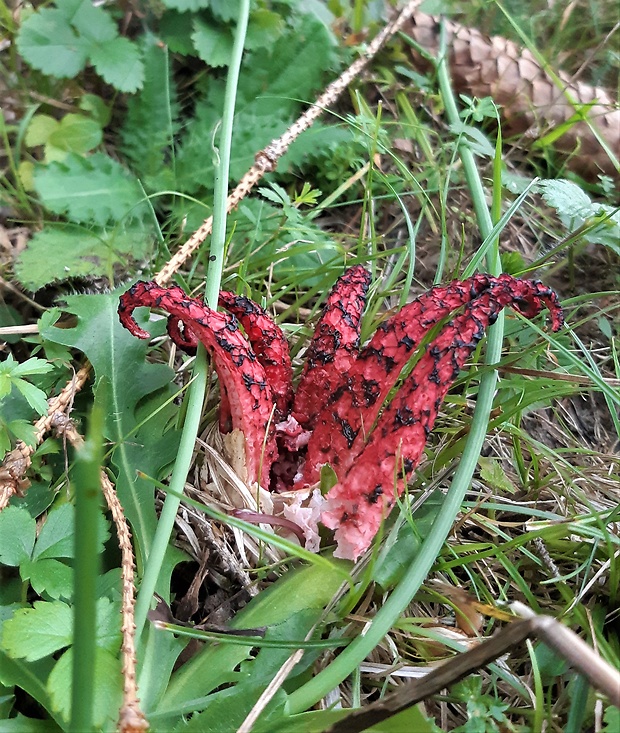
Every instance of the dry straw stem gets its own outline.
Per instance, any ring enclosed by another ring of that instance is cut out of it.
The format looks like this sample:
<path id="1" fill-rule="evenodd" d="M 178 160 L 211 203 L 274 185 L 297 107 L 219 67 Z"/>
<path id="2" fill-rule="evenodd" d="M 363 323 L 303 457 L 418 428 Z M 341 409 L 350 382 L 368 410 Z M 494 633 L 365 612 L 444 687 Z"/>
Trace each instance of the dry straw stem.
<path id="1" fill-rule="evenodd" d="M 564 130 L 554 143 L 557 150 L 571 156 L 567 166 L 588 180 L 595 180 L 600 172 L 617 178 L 620 153 L 620 111 L 617 104 L 604 89 L 576 81 L 562 71 L 548 73 L 533 53 L 500 36 L 489 37 L 476 30 L 445 19 L 446 44 L 450 50 L 449 63 L 451 78 L 456 91 L 479 99 L 490 96 L 501 109 L 503 137 L 519 135 L 531 141 L 539 139 L 549 132 Z M 435 56 L 439 51 L 441 26 L 438 18 L 417 12 L 403 30 L 421 47 Z M 420 53 L 413 52 L 416 63 L 421 66 L 429 64 Z M 588 118 L 588 122 L 583 121 L 582 115 Z"/>
<path id="2" fill-rule="evenodd" d="M 136 654 L 134 612 L 135 602 L 134 574 L 135 570 L 130 530 L 121 505 L 118 499 L 114 486 L 103 470 L 101 476 L 102 491 L 115 525 L 121 553 L 121 571 L 122 593 L 121 601 L 122 665 L 122 672 L 124 684 L 122 705 L 120 709 L 118 729 L 122 733 L 137 733 L 148 729 L 148 724 L 140 708 L 137 692 L 136 669 L 137 661 Z M 54 427 L 64 434 L 73 447 L 77 449 L 83 444 L 84 440 L 71 422 L 63 414 L 59 420 L 57 412 Z"/>
<path id="3" fill-rule="evenodd" d="M 531 638 L 537 638 L 552 648 L 569 663 L 571 667 L 588 679 L 592 686 L 607 696 L 612 705 L 620 707 L 620 674 L 606 662 L 575 633 L 552 617 L 535 614 L 522 604 L 513 604 L 513 609 L 526 618 L 511 623 L 475 648 L 454 657 L 416 681 L 402 685 L 400 689 L 386 696 L 381 700 L 359 709 L 329 728 L 325 733 L 358 733 L 389 718 L 448 687 L 512 650 L 516 646 Z"/>
<path id="4" fill-rule="evenodd" d="M 362 54 L 340 77 L 330 84 L 311 106 L 295 121 L 281 137 L 273 141 L 256 155 L 255 162 L 226 200 L 226 210 L 230 214 L 268 172 L 275 170 L 278 161 L 297 137 L 311 126 L 361 72 L 387 41 L 402 28 L 415 11 L 421 0 L 411 0 L 393 21 L 386 25 L 368 45 Z M 6 506 L 13 495 L 24 491 L 29 484 L 22 479 L 31 463 L 31 456 L 53 424 L 55 414 L 67 411 L 75 395 L 87 381 L 91 366 L 86 361 L 72 380 L 66 385 L 58 396 L 50 400 L 48 414 L 35 423 L 36 443 L 33 448 L 19 441 L 16 448 L 7 455 L 0 469 L 0 511 Z M 165 285 L 201 245 L 212 231 L 213 220 L 210 216 L 182 246 L 153 279 L 160 285 Z"/>

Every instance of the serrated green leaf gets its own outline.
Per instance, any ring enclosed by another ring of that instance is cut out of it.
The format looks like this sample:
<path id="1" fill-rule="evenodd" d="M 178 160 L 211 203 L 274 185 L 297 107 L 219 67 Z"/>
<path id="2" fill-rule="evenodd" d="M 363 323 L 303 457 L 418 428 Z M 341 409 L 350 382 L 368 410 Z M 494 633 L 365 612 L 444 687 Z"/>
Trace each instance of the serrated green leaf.
<path id="1" fill-rule="evenodd" d="M 517 489 L 510 479 L 506 475 L 499 461 L 493 458 L 480 456 L 478 460 L 481 470 L 480 474 L 482 479 L 488 483 L 493 488 L 505 493 L 514 494 Z"/>
<path id="2" fill-rule="evenodd" d="M 58 601 L 36 601 L 32 608 L 25 608 L 17 610 L 12 617 L 4 623 L 1 646 L 12 658 L 23 658 L 30 662 L 42 659 L 71 644 L 73 635 L 73 610 L 68 604 Z M 97 647 L 109 651 L 118 648 L 120 641 L 120 622 L 119 605 L 106 598 L 99 598 L 97 602 L 97 630 L 96 635 Z"/>
<path id="3" fill-rule="evenodd" d="M 62 504 L 51 511 L 48 515 L 38 537 L 32 556 L 33 560 L 38 560 L 48 558 L 74 558 L 74 533 L 75 507 L 71 504 Z M 100 551 L 109 537 L 108 526 L 103 516 L 101 514 L 98 531 L 98 546 Z"/>
<path id="4" fill-rule="evenodd" d="M 136 179 L 117 162 L 103 153 L 96 153 L 86 159 L 70 154 L 63 163 L 55 163 L 37 168 L 35 172 L 35 186 L 44 206 L 53 213 L 65 215 L 72 221 L 82 223 L 94 223 L 100 226 L 104 226 L 112 221 L 130 220 L 146 216 L 149 210 L 143 200 L 144 195 Z"/>
<path id="5" fill-rule="evenodd" d="M 175 10 L 180 12 L 195 11 L 200 9 L 209 7 L 211 3 L 211 0 L 162 0 L 164 6 L 172 10 Z"/>
<path id="6" fill-rule="evenodd" d="M 27 445 L 32 447 L 36 445 L 36 429 L 32 423 L 26 420 L 16 419 L 18 420 L 13 420 L 7 423 L 7 427 L 15 438 L 22 441 Z"/>
<path id="7" fill-rule="evenodd" d="M 250 16 L 244 47 L 249 50 L 255 50 L 261 48 L 269 48 L 281 36 L 284 29 L 284 22 L 281 16 L 277 13 L 264 8 L 258 8 Z"/>
<path id="8" fill-rule="evenodd" d="M 227 66 L 230 62 L 232 52 L 233 38 L 229 29 L 222 26 L 217 26 L 212 23 L 208 23 L 200 18 L 195 18 L 193 24 L 193 32 L 191 38 L 197 53 L 200 58 L 211 67 L 220 67 Z"/>
<path id="9" fill-rule="evenodd" d="M 210 12 L 217 18 L 225 22 L 234 21 L 239 17 L 240 5 L 240 0 L 210 0 L 208 4 Z"/>
<path id="10" fill-rule="evenodd" d="M 49 134 L 47 142 L 59 149 L 79 154 L 83 154 L 92 150 L 102 142 L 102 129 L 96 121 L 80 114 L 66 114 L 53 131 Z"/>
<path id="11" fill-rule="evenodd" d="M 68 228 L 48 228 L 35 234 L 30 240 L 15 262 L 15 276 L 25 288 L 35 291 L 48 284 L 75 278 L 104 276 L 112 280 L 115 266 L 147 257 L 152 245 L 148 230 L 132 229 L 117 230 L 113 229 L 96 232 L 66 227 Z"/>
<path id="12" fill-rule="evenodd" d="M 9 506 L 0 513 L 0 562 L 9 566 L 17 566 L 30 558 L 33 549 L 36 536 L 36 523 L 33 517 L 24 509 L 20 507 Z"/>
<path id="13" fill-rule="evenodd" d="M 55 119 L 47 115 L 42 114 L 38 114 L 33 116 L 28 126 L 24 140 L 26 145 L 30 147 L 44 145 L 48 140 L 53 131 L 59 126 L 59 122 Z"/>
<path id="14" fill-rule="evenodd" d="M 70 23 L 82 37 L 91 41 L 91 51 L 98 44 L 104 43 L 118 36 L 118 30 L 116 24 L 108 12 L 101 7 L 95 5 L 89 0 L 60 0 L 59 7 L 65 14 Z"/>
<path id="15" fill-rule="evenodd" d="M 22 25 L 17 37 L 17 47 L 24 60 L 32 67 L 58 78 L 74 77 L 84 68 L 92 41 L 78 35 L 67 23 L 65 15 L 61 10 L 53 8 L 44 8 L 26 19 Z"/>
<path id="16" fill-rule="evenodd" d="M 95 678 L 97 682 L 94 688 L 93 715 L 92 722 L 97 730 L 114 728 L 112 724 L 117 720 L 122 697 L 122 681 L 120 661 L 106 649 L 97 648 L 95 653 L 94 670 Z M 51 702 L 51 709 L 66 721 L 70 719 L 71 709 L 72 672 L 73 653 L 70 648 L 58 661 L 49 676 L 47 684 L 47 689 Z"/>
<path id="17" fill-rule="evenodd" d="M 178 434 L 165 430 L 174 406 L 152 413 L 171 396 L 173 372 L 163 364 L 145 363 L 147 343 L 134 337 L 119 324 L 117 312 L 119 292 L 111 294 L 67 297 L 66 311 L 79 317 L 76 327 L 71 329 L 60 329 L 53 326 L 40 327 L 41 337 L 81 350 L 93 365 L 98 383 L 101 378 L 109 379 L 106 437 L 112 441 L 115 447 L 112 459 L 118 470 L 116 488 L 143 554 L 147 555 L 156 524 L 154 501 L 154 487 L 147 481 L 136 476 L 138 468 L 147 475 L 157 477 L 164 466 L 172 461 L 178 444 Z M 137 411 L 139 402 L 148 413 L 144 416 Z M 136 318 L 145 326 L 142 314 L 138 313 Z M 138 422 L 142 426 L 136 433 Z"/>
<path id="18" fill-rule="evenodd" d="M 22 379 L 15 379 L 13 382 L 14 385 L 25 398 L 30 406 L 40 415 L 46 414 L 48 407 L 47 398 L 45 392 L 37 387 Z"/>
<path id="19" fill-rule="evenodd" d="M 185 55 L 192 55 L 194 52 L 194 47 L 191 41 L 191 34 L 193 30 L 193 14 L 189 12 L 181 13 L 171 10 L 162 15 L 159 30 L 162 39 L 173 53 Z"/>
<path id="20" fill-rule="evenodd" d="M 620 255 L 620 211 L 616 208 L 603 204 L 593 203 L 585 192 L 577 185 L 568 180 L 561 179 L 557 180 L 544 180 L 539 183 L 538 187 L 545 202 L 556 210 L 560 219 L 568 231 L 573 231 L 586 224 L 593 225 L 584 235 L 585 239 L 596 244 L 603 244 Z"/>
<path id="21" fill-rule="evenodd" d="M 73 617 L 71 608 L 64 603 L 56 601 L 52 602 L 37 601 L 32 608 L 19 609 L 4 625 L 1 646 L 12 658 L 23 658 L 30 662 L 42 659 L 71 644 L 73 625 Z"/>
<path id="22" fill-rule="evenodd" d="M 128 39 L 123 37 L 117 37 L 103 43 L 92 50 L 90 54 L 90 60 L 97 72 L 102 78 L 116 89 L 123 92 L 133 93 L 142 87 L 144 80 L 144 66 L 137 46 Z"/>
<path id="23" fill-rule="evenodd" d="M 28 579 L 34 591 L 39 595 L 45 593 L 54 600 L 63 599 L 69 601 L 72 597 L 73 593 L 74 573 L 73 569 L 60 561 L 52 558 L 34 561 L 27 561 L 20 566 L 20 575 L 23 581 Z"/>
<path id="24" fill-rule="evenodd" d="M 14 367 L 10 370 L 13 377 L 24 377 L 32 375 L 38 375 L 50 372 L 54 367 L 44 359 L 40 359 L 35 357 L 32 357 L 21 363 L 16 363 Z"/>

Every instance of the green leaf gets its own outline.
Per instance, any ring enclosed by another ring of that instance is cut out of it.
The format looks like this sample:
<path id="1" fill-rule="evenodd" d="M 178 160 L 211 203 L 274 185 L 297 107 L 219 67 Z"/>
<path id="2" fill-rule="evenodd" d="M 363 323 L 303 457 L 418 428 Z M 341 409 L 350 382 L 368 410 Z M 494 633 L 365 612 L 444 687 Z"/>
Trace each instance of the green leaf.
<path id="1" fill-rule="evenodd" d="M 47 141 L 51 145 L 62 150 L 79 154 L 83 154 L 92 150 L 102 142 L 102 130 L 100 125 L 94 120 L 79 114 L 66 114 L 50 134 Z"/>
<path id="2" fill-rule="evenodd" d="M 74 77 L 84 68 L 91 43 L 88 39 L 80 36 L 67 24 L 65 15 L 60 9 L 44 8 L 26 19 L 22 25 L 17 37 L 17 47 L 24 60 L 32 67 L 57 78 Z"/>
<path id="3" fill-rule="evenodd" d="M 21 363 L 17 364 L 11 369 L 11 374 L 15 377 L 21 377 L 44 374 L 50 372 L 54 367 L 44 359 L 40 359 L 35 357 L 32 357 Z"/>
<path id="4" fill-rule="evenodd" d="M 61 124 L 55 119 L 47 115 L 42 114 L 38 114 L 33 116 L 28 126 L 24 140 L 27 146 L 33 147 L 45 144 L 54 130 Z"/>
<path id="5" fill-rule="evenodd" d="M 46 593 L 54 600 L 71 600 L 73 593 L 74 573 L 73 569 L 60 561 L 55 559 L 45 559 L 34 561 L 27 561 L 20 566 L 20 575 L 23 581 L 28 580 L 35 592 L 39 595 Z"/>
<path id="6" fill-rule="evenodd" d="M 11 566 L 17 566 L 29 559 L 33 549 L 36 536 L 36 523 L 34 518 L 24 509 L 20 507 L 9 506 L 0 513 L 0 563 Z"/>
<path id="7" fill-rule="evenodd" d="M 33 409 L 40 415 L 46 414 L 48 407 L 47 398 L 45 392 L 26 381 L 21 379 L 15 379 L 13 382 L 14 385 L 25 398 Z"/>
<path id="8" fill-rule="evenodd" d="M 478 460 L 481 469 L 480 476 L 485 481 L 493 488 L 498 490 L 503 493 L 514 494 L 517 489 L 510 479 L 506 475 L 499 460 L 493 458 L 481 456 Z"/>
<path id="9" fill-rule="evenodd" d="M 227 28 L 215 25 L 205 21 L 200 18 L 196 18 L 193 23 L 194 30 L 191 37 L 198 56 L 211 67 L 220 67 L 227 66 L 230 61 L 232 53 L 233 38 L 231 33 Z"/>
<path id="10" fill-rule="evenodd" d="M 84 94 L 80 99 L 79 104 L 79 108 L 91 116 L 90 117 L 98 123 L 99 127 L 103 128 L 109 123 L 111 116 L 111 112 L 110 108 L 101 97 L 93 94 Z"/>
<path id="11" fill-rule="evenodd" d="M 73 504 L 63 504 L 50 511 L 38 537 L 32 556 L 33 560 L 48 558 L 74 558 L 74 536 L 75 508 Z M 98 530 L 99 551 L 103 551 L 103 547 L 109 536 L 108 523 L 101 514 Z"/>
<path id="12" fill-rule="evenodd" d="M 0 733 L 57 733 L 61 730 L 57 724 L 51 720 L 46 720 L 31 718 L 18 713 L 16 717 L 8 719 L 4 719 L 0 720 Z"/>
<path id="13" fill-rule="evenodd" d="M 51 283 L 76 278 L 102 276 L 112 280 L 115 267 L 147 257 L 152 245 L 149 230 L 132 228 L 86 231 L 81 228 L 68 226 L 63 228 L 49 227 L 35 234 L 30 240 L 15 262 L 15 273 L 19 281 L 25 288 L 35 291 Z"/>
<path id="14" fill-rule="evenodd" d="M 98 731 L 104 728 L 111 730 L 117 719 L 122 696 L 122 680 L 120 662 L 115 656 L 105 649 L 97 648 L 95 656 L 95 678 L 97 682 L 94 691 L 93 723 Z M 52 710 L 66 720 L 70 718 L 71 710 L 72 670 L 73 654 L 70 648 L 58 661 L 51 672 L 47 684 L 47 689 L 50 697 Z"/>
<path id="15" fill-rule="evenodd" d="M 284 27 L 284 22 L 281 16 L 277 13 L 264 8 L 259 8 L 251 14 L 249 21 L 248 29 L 245 42 L 245 48 L 249 50 L 255 50 L 261 48 L 269 48 L 282 34 Z"/>
<path id="16" fill-rule="evenodd" d="M 174 173 L 174 166 L 169 163 L 175 156 L 174 141 L 179 129 L 179 107 L 173 76 L 171 72 L 168 54 L 154 36 L 148 36 L 144 39 L 143 48 L 145 71 L 145 82 L 141 91 L 127 100 L 127 115 L 121 129 L 122 152 L 131 163 L 132 169 L 140 178 L 147 191 L 172 190 L 176 188 L 176 179 Z"/>
<path id="17" fill-rule="evenodd" d="M 585 192 L 577 185 L 567 180 L 544 180 L 539 183 L 538 187 L 545 202 L 556 210 L 560 219 L 569 232 L 573 231 L 586 224 L 594 225 L 584 235 L 587 240 L 593 243 L 605 245 L 620 255 L 620 211 L 616 208 L 603 204 L 593 203 Z"/>
<path id="18" fill-rule="evenodd" d="M 103 79 L 119 91 L 131 93 L 141 88 L 144 80 L 144 66 L 137 46 L 128 39 L 123 37 L 116 37 L 94 48 L 90 55 L 91 62 Z"/>
<path id="19" fill-rule="evenodd" d="M 168 47 L 171 52 L 186 55 L 194 55 L 194 47 L 191 41 L 191 35 L 193 31 L 193 14 L 188 12 L 184 13 L 179 13 L 172 10 L 167 12 L 162 16 L 159 29 L 161 37 Z M 146 77 L 148 80 L 148 71 Z"/>
<path id="20" fill-rule="evenodd" d="M 143 554 L 147 555 L 156 524 L 154 501 L 154 486 L 147 481 L 135 476 L 138 469 L 147 475 L 158 477 L 162 469 L 174 459 L 178 442 L 178 434 L 167 429 L 167 424 L 176 409 L 172 404 L 160 410 L 162 403 L 171 397 L 173 372 L 165 365 L 144 362 L 148 343 L 135 338 L 119 324 L 117 312 L 119 292 L 111 294 L 67 297 L 66 311 L 78 317 L 77 326 L 71 329 L 62 329 L 48 325 L 39 329 L 43 338 L 82 350 L 93 365 L 97 382 L 104 378 L 110 381 L 108 393 L 106 437 L 114 443 L 113 461 L 118 470 L 116 487 Z M 144 314 L 138 313 L 136 318 L 144 325 Z"/>
<path id="21" fill-rule="evenodd" d="M 52 163 L 47 166 L 39 166 L 35 172 L 35 186 L 43 204 L 49 211 L 66 216 L 74 222 L 94 223 L 102 227 L 112 221 L 129 220 L 143 217 L 148 214 L 148 208 L 143 200 L 144 195 L 136 179 L 117 162 L 102 153 L 96 153 L 87 159 L 70 154 L 63 163 Z"/>
<path id="22" fill-rule="evenodd" d="M 34 661 L 42 659 L 71 644 L 73 622 L 72 609 L 64 603 L 56 601 L 52 602 L 39 601 L 34 603 L 34 607 L 17 610 L 11 619 L 5 622 L 3 628 L 2 647 L 12 658 L 24 658 L 28 661 Z"/>
<path id="23" fill-rule="evenodd" d="M 89 0 L 59 0 L 58 4 L 60 9 L 65 13 L 67 19 L 81 36 L 91 41 L 91 50 L 100 44 L 113 39 L 118 36 L 118 30 L 116 24 L 108 12 L 101 7 L 95 5 Z"/>
<path id="24" fill-rule="evenodd" d="M 7 428 L 17 440 L 22 440 L 27 446 L 34 447 L 36 444 L 36 430 L 34 426 L 31 422 L 25 420 L 17 419 L 18 420 L 13 420 L 7 423 Z"/>
<path id="25" fill-rule="evenodd" d="M 37 661 L 71 644 L 73 635 L 73 609 L 65 603 L 58 601 L 36 601 L 33 608 L 18 609 L 11 618 L 3 624 L 2 648 L 13 658 L 24 658 L 28 661 Z M 99 598 L 97 602 L 97 632 L 96 636 L 97 646 L 108 651 L 118 649 L 120 638 L 120 622 L 119 605 L 106 598 Z"/>
<path id="26" fill-rule="evenodd" d="M 176 10 L 180 12 L 192 11 L 196 11 L 200 9 L 209 7 L 211 4 L 211 0 L 162 0 L 164 6 L 172 10 Z"/>
<path id="27" fill-rule="evenodd" d="M 342 582 L 342 569 L 348 564 L 335 560 L 333 570 L 316 566 L 304 567 L 287 573 L 267 589 L 254 598 L 230 623 L 233 628 L 254 628 L 262 626 L 277 626 L 298 613 L 315 609 L 319 618 L 323 608 L 327 605 Z M 221 684 L 222 676 L 230 674 L 248 655 L 249 649 L 224 645 L 219 647 L 213 646 L 204 649 L 173 675 L 169 686 L 158 708 L 158 713 L 168 712 L 187 701 L 202 697 Z"/>

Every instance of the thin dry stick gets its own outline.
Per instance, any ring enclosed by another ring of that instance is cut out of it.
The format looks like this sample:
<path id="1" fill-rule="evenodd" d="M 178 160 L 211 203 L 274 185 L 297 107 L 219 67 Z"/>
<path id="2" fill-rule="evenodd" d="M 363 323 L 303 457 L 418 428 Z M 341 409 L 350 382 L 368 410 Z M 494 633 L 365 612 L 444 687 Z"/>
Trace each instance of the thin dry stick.
<path id="1" fill-rule="evenodd" d="M 226 207 L 228 213 L 235 209 L 267 172 L 275 170 L 278 161 L 286 152 L 291 144 L 300 134 L 311 126 L 361 72 L 391 36 L 400 31 L 422 0 L 411 0 L 397 17 L 390 23 L 370 42 L 365 51 L 339 78 L 330 84 L 318 98 L 281 137 L 273 141 L 256 155 L 256 162 L 244 176 L 228 198 Z M 7 455 L 0 469 L 0 511 L 6 506 L 13 495 L 24 491 L 29 483 L 22 479 L 31 463 L 31 457 L 36 447 L 51 428 L 56 413 L 65 412 L 75 395 L 86 382 L 90 373 L 90 363 L 86 361 L 72 380 L 66 385 L 58 396 L 51 399 L 48 414 L 36 421 L 36 446 L 31 447 L 19 442 L 14 450 Z M 211 233 L 213 221 L 210 216 L 178 251 L 153 279 L 160 285 L 165 285 Z"/>
<path id="2" fill-rule="evenodd" d="M 141 710 L 138 697 L 136 668 L 137 662 L 135 640 L 134 608 L 135 604 L 134 581 L 134 560 L 130 530 L 114 486 L 103 470 L 101 476 L 102 491 L 116 528 L 121 554 L 121 578 L 122 586 L 121 609 L 121 623 L 122 643 L 121 647 L 123 684 L 123 701 L 119 715 L 118 730 L 122 733 L 138 733 L 148 729 L 148 724 Z M 84 440 L 75 427 L 63 414 L 60 420 L 57 412 L 55 427 L 62 431 L 70 443 L 77 449 L 83 444 Z"/>
<path id="3" fill-rule="evenodd" d="M 550 616 L 536 615 L 522 604 L 518 604 L 518 613 L 529 616 L 524 620 L 515 621 L 475 648 L 456 657 L 436 668 L 420 679 L 402 686 L 396 691 L 386 696 L 381 700 L 354 711 L 349 715 L 329 728 L 325 733 L 358 733 L 412 706 L 447 687 L 505 654 L 530 637 L 538 638 L 550 646 L 576 670 L 587 678 L 593 686 L 608 697 L 612 705 L 620 706 L 620 674 L 600 657 L 594 650 L 572 631 Z"/>

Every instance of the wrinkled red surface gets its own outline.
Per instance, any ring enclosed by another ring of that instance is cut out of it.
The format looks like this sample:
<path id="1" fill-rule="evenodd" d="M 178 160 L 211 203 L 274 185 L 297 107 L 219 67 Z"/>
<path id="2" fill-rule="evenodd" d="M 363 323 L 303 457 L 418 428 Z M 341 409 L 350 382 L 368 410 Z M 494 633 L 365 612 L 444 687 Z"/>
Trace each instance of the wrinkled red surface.
<path id="1" fill-rule="evenodd" d="M 276 409 L 275 420 L 284 420 L 289 413 L 293 397 L 292 370 L 288 344 L 281 329 L 260 305 L 246 297 L 227 292 L 221 291 L 219 295 L 219 305 L 235 316 L 240 322 L 252 347 L 264 369 L 266 377 L 275 399 Z"/>
<path id="2" fill-rule="evenodd" d="M 136 307 L 143 306 L 161 308 L 170 314 L 168 329 L 172 339 L 181 338 L 180 346 L 195 345 L 197 340 L 204 344 L 211 357 L 221 385 L 226 394 L 226 403 L 232 422 L 231 428 L 243 431 L 246 443 L 246 465 L 250 484 L 259 479 L 263 485 L 268 486 L 270 467 L 277 456 L 273 415 L 274 399 L 263 368 L 254 352 L 240 330 L 236 318 L 231 315 L 214 311 L 196 299 L 188 298 L 180 287 L 162 288 L 154 283 L 138 282 L 121 297 L 118 311 L 121 322 L 132 334 L 140 338 L 150 338 L 150 334 L 138 326 L 132 315 Z M 179 321 L 184 325 L 182 337 L 179 329 Z"/>
<path id="3" fill-rule="evenodd" d="M 214 312 L 175 286 L 166 290 L 151 283 L 137 283 L 121 299 L 119 313 L 122 323 L 141 339 L 150 336 L 137 326 L 130 313 L 138 306 L 161 307 L 170 314 L 168 327 L 171 338 L 183 348 L 191 349 L 199 339 L 211 353 L 220 380 L 224 417 L 229 409 L 232 426 L 243 430 L 246 438 L 246 459 L 251 482 L 256 479 L 262 460 L 261 484 L 279 490 L 316 484 L 322 464 L 330 463 L 339 481 L 329 492 L 321 521 L 336 532 L 337 556 L 354 559 L 369 546 L 383 518 L 387 515 L 421 457 L 443 398 L 491 322 L 508 305 L 530 319 L 548 307 L 554 331 L 562 327 L 562 312 L 555 293 L 540 283 L 501 276 L 480 275 L 431 289 L 381 324 L 365 348 L 359 349 L 360 323 L 371 275 L 361 266 L 354 266 L 341 277 L 331 291 L 306 356 L 306 363 L 294 398 L 288 348 L 282 332 L 261 307 L 247 299 L 228 293 L 220 294 L 220 304 L 239 317 L 248 339 L 240 332 L 235 316 Z M 413 367 L 388 405 L 387 400 L 405 367 Z M 272 414 L 279 422 L 273 428 Z"/>
<path id="4" fill-rule="evenodd" d="M 360 264 L 347 270 L 331 291 L 306 354 L 305 364 L 295 396 L 292 415 L 305 429 L 313 429 L 318 413 L 342 380 L 342 375 L 348 372 L 357 357 L 359 346 L 361 316 L 365 307 L 367 291 L 370 283 L 370 273 Z"/>

